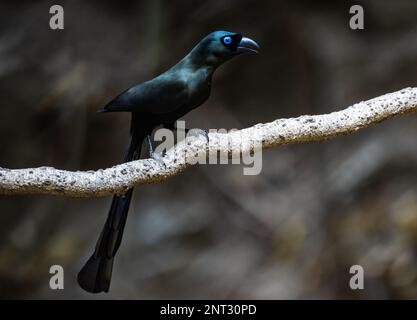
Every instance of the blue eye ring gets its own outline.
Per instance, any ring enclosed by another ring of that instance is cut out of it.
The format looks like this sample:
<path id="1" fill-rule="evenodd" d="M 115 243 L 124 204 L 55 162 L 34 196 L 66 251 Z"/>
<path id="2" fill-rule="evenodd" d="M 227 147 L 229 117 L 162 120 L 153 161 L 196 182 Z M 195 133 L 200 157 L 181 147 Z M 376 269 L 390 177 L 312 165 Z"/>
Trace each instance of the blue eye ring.
<path id="1" fill-rule="evenodd" d="M 227 45 L 231 44 L 232 42 L 232 38 L 229 36 L 225 36 L 223 39 L 223 43 Z"/>

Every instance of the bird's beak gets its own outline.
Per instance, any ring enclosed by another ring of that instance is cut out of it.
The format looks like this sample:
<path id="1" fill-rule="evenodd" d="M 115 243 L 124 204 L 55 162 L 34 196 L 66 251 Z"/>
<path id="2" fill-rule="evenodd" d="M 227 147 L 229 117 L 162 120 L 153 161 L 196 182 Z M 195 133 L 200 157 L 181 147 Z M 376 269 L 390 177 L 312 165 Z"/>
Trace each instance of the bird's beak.
<path id="1" fill-rule="evenodd" d="M 258 53 L 259 51 L 259 46 L 255 41 L 251 39 L 243 36 L 237 48 L 237 52 L 240 53 Z"/>

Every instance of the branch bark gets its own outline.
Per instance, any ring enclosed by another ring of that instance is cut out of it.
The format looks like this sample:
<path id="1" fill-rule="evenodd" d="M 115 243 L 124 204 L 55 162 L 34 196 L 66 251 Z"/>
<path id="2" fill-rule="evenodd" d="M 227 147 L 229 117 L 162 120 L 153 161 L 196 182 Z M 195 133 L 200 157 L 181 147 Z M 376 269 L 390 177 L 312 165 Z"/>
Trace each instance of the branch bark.
<path id="1" fill-rule="evenodd" d="M 220 152 L 229 156 L 252 152 L 258 144 L 264 149 L 292 144 L 326 140 L 331 138 L 356 132 L 361 129 L 399 115 L 417 111 L 417 88 L 406 88 L 399 91 L 391 93 L 363 102 L 358 103 L 343 110 L 327 114 L 311 116 L 307 115 L 288 119 L 279 119 L 269 123 L 261 124 L 248 128 L 224 134 L 218 133 L 209 133 L 209 144 L 203 136 L 187 138 L 170 149 L 163 158 L 163 163 L 152 159 L 143 159 L 122 164 L 110 168 L 93 171 L 69 171 L 46 167 L 19 169 L 12 169 L 0 168 L 0 194 L 6 195 L 19 194 L 40 194 L 61 195 L 75 197 L 90 197 L 107 196 L 116 193 L 121 194 L 131 187 L 139 185 L 159 182 L 178 174 L 187 168 L 195 164 L 195 155 L 204 152 L 208 155 L 215 156 Z"/>

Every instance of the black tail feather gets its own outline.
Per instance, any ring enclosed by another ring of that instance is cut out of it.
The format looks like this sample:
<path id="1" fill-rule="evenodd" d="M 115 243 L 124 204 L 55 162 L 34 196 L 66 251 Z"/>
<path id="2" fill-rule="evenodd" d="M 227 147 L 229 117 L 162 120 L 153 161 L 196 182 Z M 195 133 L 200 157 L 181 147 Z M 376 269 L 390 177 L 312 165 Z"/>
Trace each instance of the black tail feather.
<path id="1" fill-rule="evenodd" d="M 113 258 L 108 259 L 104 257 L 94 256 L 93 254 L 89 259 L 79 273 L 77 279 L 79 284 L 81 288 L 91 293 L 108 292 L 110 285 L 111 276 L 113 265 Z"/>
<path id="2" fill-rule="evenodd" d="M 114 257 L 120 245 L 122 238 L 130 204 L 133 192 L 133 188 L 128 190 L 123 196 L 114 195 L 107 219 L 96 246 L 94 253 L 89 259 L 79 273 L 77 279 L 80 286 L 85 290 L 92 293 L 108 292 L 110 286 Z M 125 162 L 134 160 L 139 158 L 143 137 L 138 138 L 133 134 L 128 152 L 125 158 Z"/>

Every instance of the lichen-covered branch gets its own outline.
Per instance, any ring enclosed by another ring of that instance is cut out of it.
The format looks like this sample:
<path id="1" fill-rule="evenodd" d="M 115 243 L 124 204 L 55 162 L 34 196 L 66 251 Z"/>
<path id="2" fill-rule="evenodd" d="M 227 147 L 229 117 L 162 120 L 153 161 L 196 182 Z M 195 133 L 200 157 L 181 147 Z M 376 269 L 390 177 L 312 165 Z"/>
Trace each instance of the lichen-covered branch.
<path id="1" fill-rule="evenodd" d="M 117 193 L 122 193 L 129 188 L 137 185 L 158 182 L 178 174 L 196 162 L 195 156 L 204 152 L 209 156 L 215 156 L 220 152 L 229 156 L 251 152 L 256 146 L 260 146 L 264 149 L 291 144 L 325 140 L 341 135 L 348 134 L 398 115 L 417 111 L 417 88 L 407 88 L 400 91 L 388 94 L 363 102 L 358 103 L 343 110 L 327 114 L 276 120 L 265 124 L 258 124 L 252 127 L 224 134 L 218 133 L 209 133 L 209 144 L 204 136 L 187 138 L 170 149 L 163 158 L 163 162 L 152 159 L 144 159 L 122 164 L 109 168 L 96 171 L 68 171 L 47 167 L 23 169 L 12 169 L 0 168 L 0 194 L 44 194 L 61 195 L 77 197 L 90 197 L 105 196 Z"/>

